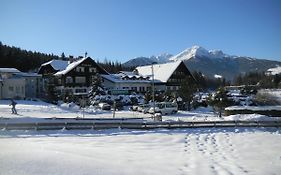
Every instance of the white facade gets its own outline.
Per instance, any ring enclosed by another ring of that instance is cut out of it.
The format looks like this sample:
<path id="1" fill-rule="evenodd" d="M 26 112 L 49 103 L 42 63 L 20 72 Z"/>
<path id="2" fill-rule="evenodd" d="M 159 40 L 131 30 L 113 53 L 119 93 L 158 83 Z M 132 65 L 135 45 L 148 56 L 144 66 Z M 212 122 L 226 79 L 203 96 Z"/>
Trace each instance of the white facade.
<path id="1" fill-rule="evenodd" d="M 140 76 L 132 72 L 126 72 L 122 71 L 117 74 L 102 75 L 103 80 L 102 85 L 108 90 L 117 90 L 117 91 L 121 90 L 134 91 L 132 92 L 144 93 L 150 90 L 151 88 L 151 81 L 147 80 L 150 78 L 148 77 Z"/>
<path id="2" fill-rule="evenodd" d="M 23 78 L 11 78 L 7 79 L 3 79 L 2 86 L 0 90 L 1 90 L 1 97 L 2 99 L 15 98 L 19 98 L 21 99 L 26 97 L 25 94 L 25 79 Z"/>
<path id="3" fill-rule="evenodd" d="M 22 75 L 25 80 L 25 94 L 27 98 L 38 98 L 43 92 L 43 86 L 42 77 L 40 75 L 36 74 L 30 74 L 24 73 Z"/>
<path id="4" fill-rule="evenodd" d="M 30 98 L 37 98 L 42 88 L 40 88 L 42 84 L 40 75 L 32 73 L 24 73 L 14 68 L 0 68 L 0 99 L 19 98 L 17 99 Z"/>
<path id="5" fill-rule="evenodd" d="M 149 81 L 136 81 L 138 80 L 132 81 L 134 80 L 130 81 L 126 80 L 120 81 L 112 81 L 108 79 L 103 76 L 103 80 L 102 85 L 108 89 L 109 90 L 131 90 L 137 92 L 145 92 L 151 89 L 151 82 Z"/>

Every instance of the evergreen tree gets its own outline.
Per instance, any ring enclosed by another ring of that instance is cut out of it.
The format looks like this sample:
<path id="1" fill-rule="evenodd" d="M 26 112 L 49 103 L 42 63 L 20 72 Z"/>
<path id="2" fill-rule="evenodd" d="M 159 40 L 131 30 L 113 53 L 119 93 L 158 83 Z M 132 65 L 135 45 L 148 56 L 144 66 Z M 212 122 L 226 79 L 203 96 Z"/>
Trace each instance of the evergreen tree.
<path id="1" fill-rule="evenodd" d="M 0 42 L 0 67 L 7 67 L 16 68 L 24 72 L 31 71 L 37 69 L 44 63 L 53 59 L 58 59 L 58 56 L 54 55 L 49 55 L 37 52 L 34 52 L 20 49 L 20 48 L 3 45 L 1 41 Z"/>
<path id="2" fill-rule="evenodd" d="M 191 102 L 192 102 L 194 97 L 194 93 L 197 92 L 198 88 L 198 84 L 195 82 L 194 81 L 192 77 L 190 76 L 186 77 L 185 79 L 181 85 L 179 92 L 180 97 L 184 100 L 183 101 L 187 103 L 187 108 L 189 112 L 191 109 Z"/>
<path id="3" fill-rule="evenodd" d="M 227 95 L 227 91 L 223 88 L 219 88 L 216 92 L 215 94 L 209 96 L 208 103 L 209 105 L 213 106 L 215 110 L 219 112 L 219 117 L 223 116 L 222 115 L 222 112 L 224 108 L 231 105 L 232 103 L 233 105 L 233 101 L 228 98 Z"/>
<path id="4" fill-rule="evenodd" d="M 100 75 L 98 74 L 94 75 L 92 78 L 91 89 L 89 93 L 89 97 L 90 101 L 94 101 L 95 96 L 98 95 L 99 95 L 104 92 L 103 88 L 101 84 L 102 81 Z"/>

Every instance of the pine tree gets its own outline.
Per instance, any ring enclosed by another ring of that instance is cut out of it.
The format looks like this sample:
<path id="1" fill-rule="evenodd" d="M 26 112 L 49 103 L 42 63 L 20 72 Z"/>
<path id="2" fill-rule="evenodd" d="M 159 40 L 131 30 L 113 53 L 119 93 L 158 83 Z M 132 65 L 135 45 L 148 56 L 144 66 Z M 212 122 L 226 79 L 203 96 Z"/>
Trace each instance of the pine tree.
<path id="1" fill-rule="evenodd" d="M 180 97 L 182 98 L 184 102 L 187 102 L 188 111 L 192 110 L 191 109 L 191 102 L 192 102 L 194 97 L 194 93 L 198 90 L 198 84 L 195 82 L 194 81 L 191 76 L 188 76 L 183 82 L 181 85 L 179 92 Z"/>
<path id="2" fill-rule="evenodd" d="M 90 101 L 94 101 L 95 96 L 100 94 L 105 91 L 103 89 L 103 88 L 101 84 L 102 81 L 100 75 L 98 74 L 94 75 L 92 78 L 91 89 L 89 93 L 89 97 Z"/>
<path id="3" fill-rule="evenodd" d="M 213 106 L 215 110 L 219 112 L 219 117 L 223 116 L 222 115 L 222 112 L 224 108 L 231 105 L 232 103 L 233 105 L 233 101 L 228 98 L 227 95 L 227 91 L 223 88 L 219 88 L 216 92 L 216 93 L 211 96 L 210 95 L 208 101 L 209 105 Z"/>

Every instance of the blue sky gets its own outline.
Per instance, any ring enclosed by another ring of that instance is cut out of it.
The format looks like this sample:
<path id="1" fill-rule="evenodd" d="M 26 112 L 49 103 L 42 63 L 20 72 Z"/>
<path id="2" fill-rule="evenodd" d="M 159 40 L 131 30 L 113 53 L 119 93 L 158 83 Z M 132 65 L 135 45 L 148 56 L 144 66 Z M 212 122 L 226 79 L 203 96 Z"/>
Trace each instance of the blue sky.
<path id="1" fill-rule="evenodd" d="M 248 56 L 267 59 L 281 60 L 281 1 L 277 0 L 0 0 L 0 40 L 4 44 L 20 47 L 24 49 L 48 53 L 72 55 L 76 56 L 83 55 L 86 50 L 88 55 L 101 61 L 105 58 L 113 61 L 117 60 L 123 62 L 135 57 L 157 55 L 164 52 L 175 54 L 194 45 L 199 45 L 207 49 L 222 49 L 226 54 Z"/>

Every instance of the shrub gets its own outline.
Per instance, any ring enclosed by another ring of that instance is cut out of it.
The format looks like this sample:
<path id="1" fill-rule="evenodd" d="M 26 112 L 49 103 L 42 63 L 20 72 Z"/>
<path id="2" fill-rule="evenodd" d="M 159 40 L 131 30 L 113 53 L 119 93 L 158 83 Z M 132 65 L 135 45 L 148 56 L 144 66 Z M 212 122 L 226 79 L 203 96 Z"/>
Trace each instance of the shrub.
<path id="1" fill-rule="evenodd" d="M 264 92 L 258 92 L 253 100 L 254 104 L 261 106 L 272 106 L 279 105 L 281 104 L 276 97 L 271 94 Z"/>

